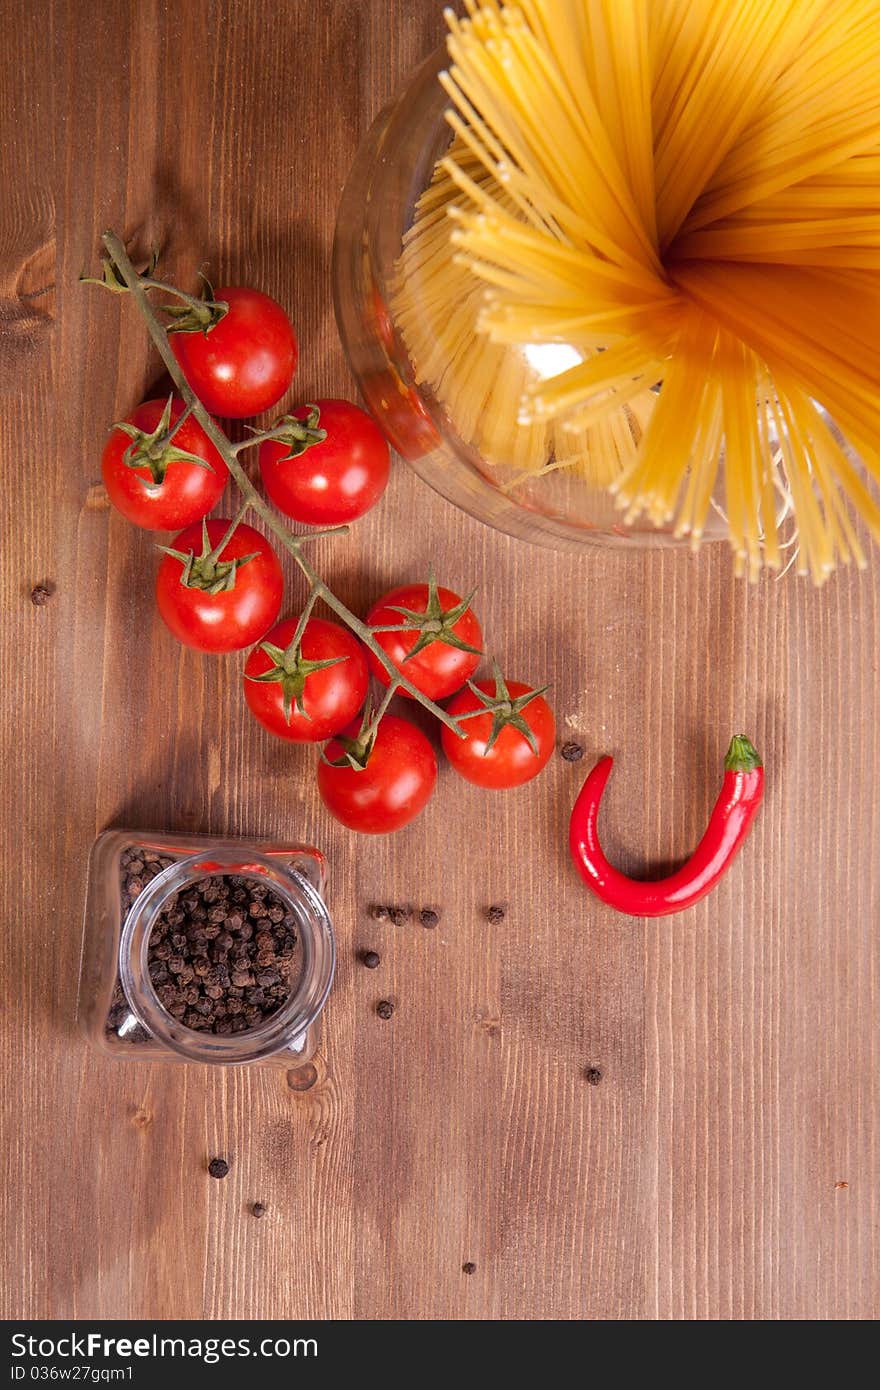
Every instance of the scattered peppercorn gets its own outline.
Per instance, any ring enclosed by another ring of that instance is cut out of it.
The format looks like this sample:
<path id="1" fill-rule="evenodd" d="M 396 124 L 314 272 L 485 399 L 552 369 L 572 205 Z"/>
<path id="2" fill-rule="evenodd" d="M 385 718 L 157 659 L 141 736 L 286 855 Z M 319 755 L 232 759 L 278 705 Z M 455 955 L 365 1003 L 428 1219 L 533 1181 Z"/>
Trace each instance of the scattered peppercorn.
<path id="1" fill-rule="evenodd" d="M 581 760 L 584 755 L 584 749 L 578 742 L 570 741 L 562 745 L 560 752 L 563 759 L 569 762 L 576 762 Z"/>
<path id="2" fill-rule="evenodd" d="M 384 1020 L 389 1020 L 392 1016 L 394 1012 L 394 1006 L 389 1000 L 380 1000 L 376 1007 L 376 1012 L 379 1017 Z"/>
<path id="3" fill-rule="evenodd" d="M 211 1159 L 208 1165 L 208 1172 L 210 1176 L 216 1179 L 222 1179 L 226 1177 L 229 1171 L 229 1163 L 223 1158 L 216 1157 Z"/>
<path id="4" fill-rule="evenodd" d="M 505 917 L 505 909 L 501 904 L 496 904 L 490 906 L 487 910 L 486 915 L 489 922 L 494 925 L 503 921 Z"/>
<path id="5" fill-rule="evenodd" d="M 588 1066 L 584 1072 L 584 1078 L 589 1084 L 595 1086 L 601 1083 L 602 1077 L 602 1073 L 601 1069 L 595 1066 Z"/>
<path id="6" fill-rule="evenodd" d="M 51 600 L 53 590 L 49 587 L 43 584 L 37 584 L 32 589 L 30 595 L 32 604 L 37 607 L 43 606 Z"/>
<path id="7" fill-rule="evenodd" d="M 408 907 L 402 907 L 398 906 L 389 908 L 389 915 L 393 925 L 399 927 L 405 925 L 412 915 L 412 909 Z"/>
<path id="8" fill-rule="evenodd" d="M 370 969 L 374 969 L 378 967 L 380 963 L 380 957 L 378 953 L 372 950 L 361 952 L 361 960 L 364 966 Z"/>
<path id="9" fill-rule="evenodd" d="M 475 1263 L 471 1261 L 467 1261 L 462 1266 L 462 1272 L 469 1276 L 475 1273 L 477 1267 Z"/>
<path id="10" fill-rule="evenodd" d="M 387 907 L 380 905 L 373 905 L 369 910 L 370 917 L 375 921 L 379 922 L 388 920 L 389 912 Z"/>
<path id="11" fill-rule="evenodd" d="M 267 1208 L 262 1202 L 257 1201 L 252 1204 L 251 1211 L 253 1216 L 257 1218 L 261 1218 L 266 1214 Z"/>
<path id="12" fill-rule="evenodd" d="M 436 927 L 439 921 L 439 912 L 431 908 L 423 908 L 420 912 L 419 916 L 422 926 L 429 929 Z"/>

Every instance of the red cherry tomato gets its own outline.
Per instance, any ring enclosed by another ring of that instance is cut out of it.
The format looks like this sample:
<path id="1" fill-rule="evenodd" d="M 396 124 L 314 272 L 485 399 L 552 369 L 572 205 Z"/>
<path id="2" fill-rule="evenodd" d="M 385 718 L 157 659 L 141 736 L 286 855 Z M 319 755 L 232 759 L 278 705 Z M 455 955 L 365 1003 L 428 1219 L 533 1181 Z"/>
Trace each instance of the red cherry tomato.
<path id="1" fill-rule="evenodd" d="M 439 447 L 443 441 L 429 414 L 426 406 L 416 389 L 406 384 L 394 367 L 389 365 L 386 369 L 366 375 L 360 383 L 363 396 L 371 411 L 394 448 L 407 460 L 417 461 Z"/>
<path id="2" fill-rule="evenodd" d="M 274 735 L 297 742 L 322 742 L 349 725 L 364 705 L 370 680 L 363 648 L 347 630 L 332 621 L 310 617 L 302 634 L 298 652 L 287 653 L 298 626 L 298 618 L 286 619 L 272 629 L 248 657 L 244 673 L 244 691 L 247 704 L 257 719 Z"/>
<path id="3" fill-rule="evenodd" d="M 259 414 L 275 405 L 289 388 L 297 364 L 298 346 L 295 331 L 286 313 L 273 299 L 259 291 L 246 288 L 224 288 L 217 291 L 213 300 L 229 304 L 228 312 L 207 331 L 177 332 L 170 334 L 171 345 L 192 389 L 211 413 L 226 418 L 243 418 Z"/>
<path id="4" fill-rule="evenodd" d="M 508 681 L 505 687 L 510 699 L 500 703 L 510 705 L 529 728 L 537 749 L 537 756 L 523 732 L 510 723 L 501 728 L 494 742 L 489 747 L 495 717 L 492 710 L 469 688 L 455 696 L 446 707 L 448 713 L 455 716 L 484 708 L 487 712 L 462 721 L 463 739 L 444 726 L 441 731 L 442 748 L 453 767 L 464 779 L 484 788 L 499 789 L 519 786 L 534 778 L 547 764 L 555 745 L 555 722 L 552 710 L 539 693 L 525 703 L 522 697 L 528 696 L 533 689 L 522 682 Z M 480 681 L 475 687 L 494 702 L 499 698 L 496 682 Z"/>
<path id="5" fill-rule="evenodd" d="M 110 501 L 131 523 L 147 529 L 178 530 L 202 518 L 217 504 L 229 476 L 224 460 L 196 419 L 189 417 L 174 432 L 172 440 L 162 443 L 185 410 L 184 402 L 175 397 L 170 404 L 160 399 L 144 402 L 113 429 L 102 454 L 102 475 Z M 208 467 L 179 456 L 189 454 L 211 466 Z"/>
<path id="6" fill-rule="evenodd" d="M 202 528 L 206 526 L 209 552 L 222 541 L 231 522 L 217 519 L 191 526 L 178 536 L 162 561 L 157 575 L 156 594 L 159 612 L 172 633 L 184 644 L 205 652 L 226 652 L 250 646 L 270 628 L 279 613 L 283 592 L 283 574 L 276 555 L 266 538 L 247 524 L 240 524 L 215 561 L 205 559 Z M 234 566 L 233 587 L 213 593 L 206 586 L 215 587 L 227 577 Z M 183 583 L 185 558 L 194 555 L 189 583 Z"/>
<path id="7" fill-rule="evenodd" d="M 413 584 L 399 587 L 383 595 L 369 611 L 366 621 L 371 626 L 402 625 L 409 620 L 397 610 L 403 608 L 412 615 L 413 628 L 403 631 L 376 632 L 375 639 L 405 676 L 427 697 L 435 701 L 444 699 L 462 687 L 476 669 L 481 657 L 482 635 L 479 623 L 469 606 L 458 616 L 464 601 L 453 591 L 432 583 Z M 390 678 L 380 660 L 371 652 L 368 657 L 373 674 L 387 686 Z M 432 640 L 414 655 L 407 658 L 417 644 L 432 633 L 429 623 L 434 624 Z M 476 649 L 469 652 L 455 642 Z"/>
<path id="8" fill-rule="evenodd" d="M 370 301 L 372 312 L 372 320 L 382 345 L 390 352 L 395 347 L 395 332 L 388 304 L 375 285 L 370 292 Z"/>
<path id="9" fill-rule="evenodd" d="M 437 777 L 437 762 L 431 743 L 416 726 L 396 716 L 385 715 L 380 722 L 375 741 L 365 767 L 357 770 L 350 766 L 332 766 L 322 760 L 317 772 L 318 787 L 322 800 L 334 817 L 350 829 L 364 833 L 379 834 L 395 831 L 408 823 L 423 810 L 434 791 Z M 330 761 L 342 758 L 345 751 L 342 744 L 334 739 L 323 752 Z M 355 741 L 361 727 L 356 721 L 343 732 L 344 737 Z"/>
<path id="10" fill-rule="evenodd" d="M 390 450 L 383 434 L 368 414 L 348 401 L 327 398 L 297 409 L 292 415 L 303 424 L 303 439 L 297 442 L 267 441 L 260 446 L 259 461 L 266 494 L 282 512 L 301 523 L 318 526 L 344 524 L 360 517 L 378 502 L 386 487 L 390 469 Z M 308 435 L 326 431 L 326 438 L 310 442 Z"/>

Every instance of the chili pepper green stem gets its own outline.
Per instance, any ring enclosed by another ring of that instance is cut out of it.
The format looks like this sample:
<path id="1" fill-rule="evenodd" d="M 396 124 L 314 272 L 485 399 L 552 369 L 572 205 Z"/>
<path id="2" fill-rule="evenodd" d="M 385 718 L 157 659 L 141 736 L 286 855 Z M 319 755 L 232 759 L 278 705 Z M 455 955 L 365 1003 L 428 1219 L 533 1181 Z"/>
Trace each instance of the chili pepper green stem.
<path id="1" fill-rule="evenodd" d="M 246 504 L 257 512 L 271 532 L 294 559 L 315 593 L 378 659 L 389 675 L 392 685 L 406 691 L 444 725 L 460 737 L 464 737 L 464 732 L 453 717 L 423 694 L 398 668 L 374 638 L 368 625 L 361 621 L 333 592 L 302 553 L 301 544 L 312 536 L 296 536 L 290 532 L 251 482 L 238 459 L 235 448 L 191 389 L 171 348 L 168 335 L 145 292 L 152 282 L 136 271 L 119 237 L 110 229 L 103 234 L 102 240 L 122 279 L 130 291 L 144 320 L 151 338 L 180 394 L 222 457 Z"/>
<path id="2" fill-rule="evenodd" d="M 736 735 L 732 739 L 726 755 L 724 764 L 725 770 L 740 773 L 750 772 L 762 766 L 761 758 L 751 741 L 745 735 Z"/>

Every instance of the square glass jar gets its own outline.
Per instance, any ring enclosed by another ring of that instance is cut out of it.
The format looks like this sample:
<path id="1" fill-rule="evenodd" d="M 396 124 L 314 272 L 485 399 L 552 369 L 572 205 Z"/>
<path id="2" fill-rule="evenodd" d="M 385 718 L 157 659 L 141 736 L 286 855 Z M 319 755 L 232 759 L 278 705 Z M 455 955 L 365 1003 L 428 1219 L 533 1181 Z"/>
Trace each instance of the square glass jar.
<path id="1" fill-rule="evenodd" d="M 174 835 L 112 829 L 98 836 L 90 853 L 77 1010 L 78 1021 L 91 1043 L 108 1056 L 132 1060 L 172 1060 L 232 1065 L 260 1062 L 286 1066 L 302 1064 L 312 1056 L 317 1044 L 317 1022 L 329 992 L 335 967 L 335 942 L 331 920 L 324 903 L 325 860 L 314 848 L 256 839 L 239 840 L 197 835 Z M 159 915 L 172 899 L 207 877 L 237 876 L 264 885 L 278 896 L 295 921 L 299 966 L 288 995 L 275 1011 L 245 1031 L 225 1035 L 189 1027 L 166 1010 L 151 979 L 148 958 L 150 939 Z M 132 857 L 144 867 L 132 896 L 129 867 Z"/>

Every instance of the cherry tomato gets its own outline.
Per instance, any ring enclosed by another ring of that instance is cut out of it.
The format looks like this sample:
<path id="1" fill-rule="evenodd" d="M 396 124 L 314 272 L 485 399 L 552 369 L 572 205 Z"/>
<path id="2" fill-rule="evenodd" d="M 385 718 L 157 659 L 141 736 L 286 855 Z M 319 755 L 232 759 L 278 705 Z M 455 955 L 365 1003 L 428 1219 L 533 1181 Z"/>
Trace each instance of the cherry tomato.
<path id="1" fill-rule="evenodd" d="M 375 284 L 370 292 L 370 302 L 372 313 L 372 321 L 382 345 L 390 352 L 395 347 L 395 333 L 389 306 Z"/>
<path id="2" fill-rule="evenodd" d="M 171 345 L 191 387 L 209 411 L 224 418 L 242 418 L 256 415 L 274 406 L 289 388 L 297 364 L 298 346 L 295 331 L 286 313 L 273 299 L 259 291 L 245 288 L 223 288 L 212 297 L 229 305 L 227 313 L 207 331 L 173 332 L 170 337 Z"/>
<path id="3" fill-rule="evenodd" d="M 372 418 L 357 406 L 344 400 L 324 399 L 293 411 L 293 419 L 302 422 L 299 439 L 263 442 L 259 451 L 259 461 L 266 494 L 281 511 L 301 523 L 320 526 L 342 524 L 359 518 L 378 502 L 386 487 L 390 469 L 390 451 L 384 436 Z"/>
<path id="4" fill-rule="evenodd" d="M 296 651 L 288 651 L 298 626 L 298 618 L 285 619 L 271 630 L 248 657 L 244 673 L 244 696 L 254 716 L 274 735 L 297 742 L 322 742 L 349 725 L 364 705 L 370 680 L 363 648 L 347 630 L 332 621 L 311 617 L 307 622 Z"/>
<path id="5" fill-rule="evenodd" d="M 555 721 L 551 709 L 540 693 L 520 682 L 501 682 L 503 689 L 499 690 L 500 674 L 495 681 L 475 682 L 475 689 L 482 693 L 483 699 L 470 687 L 456 695 L 446 707 L 449 714 L 456 716 L 482 709 L 486 711 L 462 722 L 465 738 L 460 738 L 444 726 L 441 731 L 442 747 L 454 769 L 467 780 L 483 788 L 498 789 L 519 786 L 535 777 L 546 765 L 553 751 L 555 740 Z M 523 727 L 529 730 L 537 752 L 530 746 Z M 492 736 L 497 724 L 498 728 L 494 741 Z"/>
<path id="6" fill-rule="evenodd" d="M 102 475 L 110 501 L 131 523 L 147 529 L 178 530 L 205 516 L 217 503 L 229 478 L 225 461 L 197 421 L 188 417 L 168 441 L 167 436 L 183 413 L 185 405 L 180 398 L 150 400 L 139 405 L 125 420 L 115 425 L 102 454 Z"/>
<path id="7" fill-rule="evenodd" d="M 212 548 L 219 545 L 229 529 L 229 520 L 216 519 L 191 526 L 177 537 L 160 564 L 155 586 L 159 613 L 172 632 L 182 643 L 206 652 L 226 652 L 252 645 L 270 628 L 277 617 L 283 594 L 283 575 L 277 556 L 266 538 L 250 526 L 241 523 L 217 557 Z"/>
<path id="8" fill-rule="evenodd" d="M 465 600 L 449 589 L 438 587 L 433 579 L 426 583 L 401 586 L 383 595 L 369 611 L 366 621 L 371 627 L 410 624 L 408 630 L 377 632 L 374 638 L 405 676 L 426 696 L 435 701 L 446 698 L 462 687 L 476 669 L 482 653 L 482 632 L 478 621 Z M 387 686 L 390 678 L 378 657 L 369 652 L 370 667 L 374 675 Z"/>
<path id="9" fill-rule="evenodd" d="M 416 726 L 396 716 L 385 715 L 380 722 L 373 747 L 363 769 L 355 769 L 349 765 L 333 766 L 322 760 L 317 773 L 318 787 L 322 800 L 334 817 L 350 829 L 364 833 L 377 834 L 392 832 L 404 826 L 422 811 L 433 793 L 437 777 L 437 762 L 431 743 Z M 324 750 L 324 757 L 334 761 L 345 756 L 344 745 L 334 739 Z M 343 732 L 343 737 L 356 741 L 361 729 L 357 720 Z"/>
<path id="10" fill-rule="evenodd" d="M 362 393 L 371 411 L 395 449 L 407 460 L 417 461 L 442 445 L 441 437 L 417 389 L 406 384 L 394 367 L 389 364 L 387 368 L 367 375 L 361 382 Z"/>

